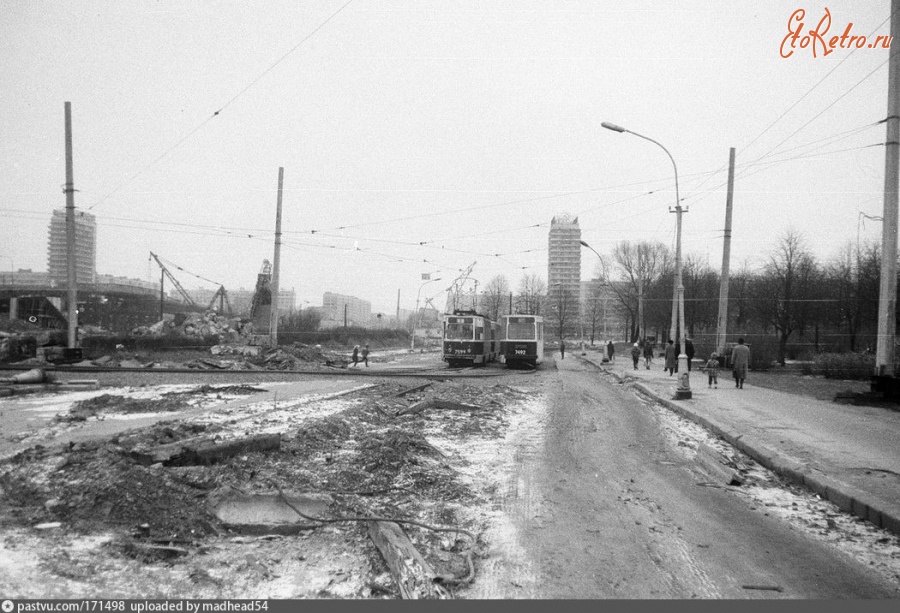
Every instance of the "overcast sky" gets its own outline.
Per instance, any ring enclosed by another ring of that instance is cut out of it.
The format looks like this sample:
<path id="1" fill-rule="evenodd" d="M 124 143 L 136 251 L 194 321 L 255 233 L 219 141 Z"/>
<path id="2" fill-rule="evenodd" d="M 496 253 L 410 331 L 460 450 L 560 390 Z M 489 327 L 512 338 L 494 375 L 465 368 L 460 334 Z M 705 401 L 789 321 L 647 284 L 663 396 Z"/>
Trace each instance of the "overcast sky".
<path id="1" fill-rule="evenodd" d="M 46 236 L 52 209 L 65 206 L 64 101 L 73 103 L 75 206 L 98 216 L 98 272 L 157 280 L 160 272 L 148 260 L 149 251 L 228 288 L 252 288 L 264 258 L 272 259 L 278 168 L 284 167 L 282 287 L 295 288 L 300 306 L 319 305 L 326 290 L 369 299 L 375 311 L 394 312 L 399 289 L 402 308 L 412 308 L 425 271 L 443 280 L 426 286 L 422 296 L 435 296 L 474 261 L 473 277 L 482 284 L 503 273 L 515 288 L 524 273 L 547 274 L 547 235 L 553 215 L 577 214 L 585 241 L 604 254 L 619 240 L 658 240 L 675 247 L 674 172 L 666 153 L 646 140 L 600 128 L 606 120 L 662 142 L 677 162 L 684 215 L 683 248 L 721 266 L 728 151 L 738 149 L 731 265 L 758 265 L 788 228 L 800 230 L 816 255 L 827 260 L 847 241 L 880 240 L 880 223 L 859 217 L 882 212 L 888 49 L 836 49 L 826 56 L 807 47 L 784 59 L 780 52 L 792 12 L 806 9 L 806 31 L 831 10 L 829 37 L 846 31 L 872 39 L 889 33 L 890 0 L 806 2 L 750 1 L 350 0 L 240 2 L 0 0 L 0 268 L 46 270 Z M 597 257 L 583 251 L 583 279 L 593 273 Z M 178 272 L 183 286 L 216 287 Z"/>

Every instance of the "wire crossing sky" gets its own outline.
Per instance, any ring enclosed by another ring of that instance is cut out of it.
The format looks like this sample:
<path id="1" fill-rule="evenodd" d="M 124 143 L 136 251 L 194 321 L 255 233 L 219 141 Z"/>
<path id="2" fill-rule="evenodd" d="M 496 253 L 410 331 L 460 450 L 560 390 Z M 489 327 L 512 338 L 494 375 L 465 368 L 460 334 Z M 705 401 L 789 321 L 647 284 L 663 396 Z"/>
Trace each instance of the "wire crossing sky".
<path id="1" fill-rule="evenodd" d="M 63 102 L 72 101 L 76 206 L 98 216 L 98 272 L 147 279 L 149 251 L 202 275 L 179 278 L 188 289 L 213 278 L 231 288 L 252 288 L 263 259 L 272 259 L 278 167 L 285 167 L 282 286 L 296 288 L 299 303 L 319 304 L 326 290 L 371 300 L 375 311 L 394 312 L 399 288 L 402 308 L 412 308 L 422 273 L 439 271 L 448 280 L 477 260 L 472 276 L 481 286 L 503 273 L 514 289 L 524 273 L 546 274 L 549 219 L 564 211 L 578 216 L 584 240 L 603 254 L 620 240 L 657 240 L 671 245 L 675 227 L 672 163 L 656 147 L 635 137 L 601 129 L 606 120 L 662 142 L 678 163 L 680 193 L 690 212 L 684 218 L 684 249 L 719 267 L 729 147 L 738 148 L 732 263 L 758 265 L 788 227 L 802 231 L 815 254 L 826 260 L 849 241 L 878 239 L 880 223 L 859 224 L 860 215 L 881 216 L 888 51 L 882 45 L 835 49 L 827 55 L 798 46 L 787 59 L 781 54 L 795 5 L 684 0 L 672 6 L 641 0 L 611 7 L 589 0 L 448 0 L 420 3 L 383 0 L 322 0 L 311 4 L 277 0 L 259 6 L 225 3 L 6 0 L 0 30 L 0 215 L 0 268 L 46 270 L 46 240 L 51 211 L 64 206 Z M 846 1 L 804 4 L 806 29 L 817 27 L 827 5 L 835 36 L 849 28 L 869 41 L 888 33 L 889 0 Z M 584 257 L 583 279 L 595 272 L 595 258 Z"/>

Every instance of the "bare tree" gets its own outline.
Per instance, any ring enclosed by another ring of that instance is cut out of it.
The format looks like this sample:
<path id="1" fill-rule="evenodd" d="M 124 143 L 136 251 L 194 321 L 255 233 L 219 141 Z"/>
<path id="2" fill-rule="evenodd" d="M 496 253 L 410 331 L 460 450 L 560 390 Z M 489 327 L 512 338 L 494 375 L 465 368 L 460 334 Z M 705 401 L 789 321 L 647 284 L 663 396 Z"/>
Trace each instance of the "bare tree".
<path id="1" fill-rule="evenodd" d="M 486 314 L 492 321 L 497 321 L 501 315 L 507 314 L 509 311 L 508 305 L 510 298 L 510 288 L 506 277 L 502 275 L 497 275 L 485 286 L 482 298 L 482 304 Z"/>
<path id="2" fill-rule="evenodd" d="M 546 284 L 542 278 L 536 273 L 527 273 L 521 278 L 518 289 L 518 293 L 515 299 L 515 308 L 518 313 L 534 315 L 541 315 L 543 310 L 543 304 L 547 291 Z"/>
<path id="3" fill-rule="evenodd" d="M 574 331 L 574 327 L 577 325 L 579 316 L 579 304 L 577 292 L 561 287 L 550 288 L 550 290 L 547 300 L 549 323 L 557 329 L 558 337 L 560 340 L 564 338 L 566 334 Z"/>
<path id="4" fill-rule="evenodd" d="M 648 317 L 648 298 L 660 293 L 658 285 L 670 273 L 672 266 L 672 258 L 669 249 L 660 242 L 644 242 L 632 243 L 624 240 L 615 246 L 610 257 L 602 259 L 603 267 L 603 275 L 631 323 L 631 341 L 635 341 L 642 323 L 640 319 L 642 303 L 644 307 L 644 327 Z"/>
<path id="5" fill-rule="evenodd" d="M 864 328 L 873 326 L 877 320 L 878 300 L 880 277 L 880 250 L 877 244 L 859 245 L 848 242 L 831 261 L 824 272 L 824 296 L 831 308 L 824 309 L 823 318 L 824 322 L 838 327 L 847 337 L 850 351 L 857 351 L 858 336 Z"/>
<path id="6" fill-rule="evenodd" d="M 756 309 L 761 318 L 773 326 L 779 339 L 778 362 L 784 366 L 787 353 L 787 342 L 794 331 L 801 330 L 809 324 L 811 309 L 818 267 L 814 258 L 807 248 L 800 233 L 789 229 L 782 237 L 770 256 L 763 272 L 758 279 L 755 295 Z"/>
<path id="7" fill-rule="evenodd" d="M 706 330 L 717 326 L 719 286 L 719 275 L 712 269 L 707 260 L 692 254 L 685 258 L 683 269 L 683 282 L 685 294 L 685 325 L 688 335 L 693 337 L 698 330 Z"/>

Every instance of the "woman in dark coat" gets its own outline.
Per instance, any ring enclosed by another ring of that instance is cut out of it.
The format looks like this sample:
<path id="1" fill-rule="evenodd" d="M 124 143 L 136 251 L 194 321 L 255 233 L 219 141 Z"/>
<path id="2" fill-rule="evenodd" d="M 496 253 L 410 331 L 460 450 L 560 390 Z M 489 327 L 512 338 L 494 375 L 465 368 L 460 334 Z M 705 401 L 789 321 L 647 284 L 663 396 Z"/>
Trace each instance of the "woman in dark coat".
<path id="1" fill-rule="evenodd" d="M 677 366 L 677 350 L 672 339 L 669 339 L 668 343 L 665 349 L 665 370 L 668 370 L 670 376 L 673 374 Z"/>
<path id="2" fill-rule="evenodd" d="M 737 388 L 743 388 L 744 381 L 746 377 L 750 359 L 750 352 L 749 347 L 744 344 L 744 339 L 739 337 L 738 344 L 732 349 L 732 356 L 733 374 Z"/>

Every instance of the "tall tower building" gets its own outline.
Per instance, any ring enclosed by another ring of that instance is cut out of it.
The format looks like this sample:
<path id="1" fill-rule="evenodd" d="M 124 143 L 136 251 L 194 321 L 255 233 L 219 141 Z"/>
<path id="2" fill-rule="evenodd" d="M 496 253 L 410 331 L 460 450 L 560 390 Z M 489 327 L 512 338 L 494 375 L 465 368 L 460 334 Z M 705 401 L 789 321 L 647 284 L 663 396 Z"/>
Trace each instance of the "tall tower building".
<path id="1" fill-rule="evenodd" d="M 560 336 L 570 332 L 579 320 L 581 287 L 580 281 L 581 263 L 581 233 L 577 218 L 572 218 L 568 213 L 553 217 L 549 234 L 548 267 L 548 309 L 557 322 Z"/>
<path id="2" fill-rule="evenodd" d="M 96 276 L 96 219 L 94 215 L 83 211 L 75 211 L 75 239 L 76 279 L 78 283 L 94 283 Z M 57 209 L 53 211 L 49 228 L 48 239 L 48 272 L 51 283 L 64 284 L 68 282 L 67 266 L 66 215 L 66 209 Z"/>
<path id="3" fill-rule="evenodd" d="M 548 292 L 552 294 L 556 290 L 562 289 L 573 292 L 576 297 L 580 295 L 581 249 L 581 233 L 577 218 L 573 218 L 567 214 L 553 217 L 549 234 Z"/>

